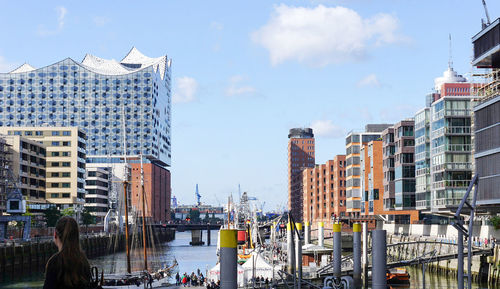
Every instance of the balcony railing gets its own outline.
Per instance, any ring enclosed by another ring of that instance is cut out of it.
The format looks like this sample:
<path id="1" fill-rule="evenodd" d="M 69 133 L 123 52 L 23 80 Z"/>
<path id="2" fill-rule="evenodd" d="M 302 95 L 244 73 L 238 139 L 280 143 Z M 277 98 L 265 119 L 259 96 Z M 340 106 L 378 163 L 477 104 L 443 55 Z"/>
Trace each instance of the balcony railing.
<path id="1" fill-rule="evenodd" d="M 469 126 L 448 126 L 450 127 L 445 127 L 445 133 L 450 134 L 470 134 L 471 132 L 471 127 Z"/>
<path id="2" fill-rule="evenodd" d="M 433 207 L 437 207 L 452 206 L 458 206 L 460 203 L 462 199 L 460 198 L 455 198 L 457 199 L 451 198 L 443 198 L 441 199 L 435 199 L 432 201 Z"/>
<path id="3" fill-rule="evenodd" d="M 430 207 L 430 201 L 428 200 L 422 200 L 420 201 L 416 201 L 416 208 L 417 210 L 421 210 L 426 209 Z"/>
<path id="4" fill-rule="evenodd" d="M 433 155 L 441 153 L 446 151 L 449 152 L 470 152 L 472 149 L 472 145 L 470 144 L 450 144 L 446 145 L 443 145 L 432 149 L 432 153 Z"/>
<path id="5" fill-rule="evenodd" d="M 441 181 L 435 182 L 432 184 L 432 188 L 435 189 L 441 189 L 447 187 L 451 187 L 456 188 L 456 187 L 460 188 L 464 187 L 468 187 L 470 183 L 470 180 L 443 180 Z"/>

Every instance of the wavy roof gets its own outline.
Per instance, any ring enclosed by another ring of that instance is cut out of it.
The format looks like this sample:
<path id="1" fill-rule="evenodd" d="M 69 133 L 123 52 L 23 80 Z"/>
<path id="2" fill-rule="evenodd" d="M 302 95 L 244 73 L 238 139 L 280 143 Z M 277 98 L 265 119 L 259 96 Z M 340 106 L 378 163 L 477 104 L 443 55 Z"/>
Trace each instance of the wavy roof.
<path id="1" fill-rule="evenodd" d="M 93 72 L 101 74 L 116 75 L 128 74 L 152 66 L 154 71 L 160 74 L 161 79 L 164 79 L 171 65 L 171 59 L 167 59 L 167 55 L 155 58 L 148 57 L 141 53 L 137 48 L 133 47 L 123 59 L 119 62 L 113 59 L 111 60 L 101 58 L 87 53 L 81 63 L 81 65 Z M 37 69 L 26 63 L 9 73 L 20 73 L 27 72 Z"/>

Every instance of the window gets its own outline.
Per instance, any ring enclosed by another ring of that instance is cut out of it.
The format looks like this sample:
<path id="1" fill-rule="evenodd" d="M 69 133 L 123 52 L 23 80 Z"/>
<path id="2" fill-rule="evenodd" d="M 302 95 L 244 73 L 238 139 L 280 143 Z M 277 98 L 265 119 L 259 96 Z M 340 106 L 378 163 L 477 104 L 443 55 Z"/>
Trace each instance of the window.
<path id="1" fill-rule="evenodd" d="M 63 136 L 71 136 L 71 131 L 63 131 Z"/>
<path id="2" fill-rule="evenodd" d="M 70 167 L 70 162 L 62 162 L 62 166 L 65 167 Z"/>
<path id="3" fill-rule="evenodd" d="M 70 188 L 70 183 L 62 183 L 62 187 L 65 188 Z"/>
<path id="4" fill-rule="evenodd" d="M 50 196 L 52 198 L 58 198 L 59 196 L 59 194 L 57 193 L 51 193 Z"/>
<path id="5" fill-rule="evenodd" d="M 43 131 L 36 131 L 35 134 L 37 136 L 43 136 Z"/>
<path id="6" fill-rule="evenodd" d="M 52 131 L 52 136 L 59 136 L 60 134 L 60 132 L 58 131 Z"/>
<path id="7" fill-rule="evenodd" d="M 70 152 L 62 152 L 62 156 L 68 157 L 69 155 L 70 157 Z"/>
<path id="8" fill-rule="evenodd" d="M 70 193 L 63 193 L 62 196 L 64 198 L 70 198 Z"/>
<path id="9" fill-rule="evenodd" d="M 51 152 L 51 156 L 54 157 L 55 157 L 59 156 L 59 152 Z"/>
<path id="10" fill-rule="evenodd" d="M 25 136 L 31 136 L 32 135 L 32 131 L 26 131 L 24 132 Z"/>
<path id="11" fill-rule="evenodd" d="M 59 162 L 52 162 L 51 165 L 53 167 L 59 167 Z"/>
<path id="12" fill-rule="evenodd" d="M 59 177 L 59 173 L 57 172 L 52 172 L 51 175 L 51 177 Z"/>
<path id="13" fill-rule="evenodd" d="M 58 188 L 59 187 L 59 183 L 51 183 L 51 187 L 54 188 Z"/>
<path id="14" fill-rule="evenodd" d="M 63 172 L 62 175 L 62 177 L 70 177 L 70 172 Z"/>
<path id="15" fill-rule="evenodd" d="M 71 144 L 71 142 L 69 141 L 65 141 L 61 144 L 64 146 L 70 146 Z"/>
<path id="16" fill-rule="evenodd" d="M 58 141 L 52 141 L 51 145 L 54 146 L 59 146 L 60 144 L 60 142 Z"/>

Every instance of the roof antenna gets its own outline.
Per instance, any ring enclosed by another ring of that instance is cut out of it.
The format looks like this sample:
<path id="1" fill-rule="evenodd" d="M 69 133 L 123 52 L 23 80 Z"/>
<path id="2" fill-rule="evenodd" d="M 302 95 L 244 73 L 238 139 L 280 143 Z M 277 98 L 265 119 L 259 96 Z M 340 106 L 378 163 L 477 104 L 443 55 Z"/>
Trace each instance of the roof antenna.
<path id="1" fill-rule="evenodd" d="M 449 34 L 449 60 L 448 65 L 449 70 L 453 70 L 452 52 L 452 41 L 451 34 Z"/>
<path id="2" fill-rule="evenodd" d="M 491 23 L 487 7 L 486 2 L 485 0 L 482 0 L 482 3 L 485 11 L 486 17 L 486 23 L 484 23 L 484 19 L 480 19 L 482 20 L 482 29 L 483 29 L 490 25 Z"/>

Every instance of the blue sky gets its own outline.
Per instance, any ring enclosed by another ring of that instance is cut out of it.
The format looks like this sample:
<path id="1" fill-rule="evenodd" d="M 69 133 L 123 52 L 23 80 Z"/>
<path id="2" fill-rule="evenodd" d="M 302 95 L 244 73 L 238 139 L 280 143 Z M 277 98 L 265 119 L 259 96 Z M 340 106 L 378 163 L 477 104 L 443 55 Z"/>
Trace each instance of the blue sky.
<path id="1" fill-rule="evenodd" d="M 224 203 L 231 192 L 237 195 L 238 183 L 242 189 L 266 204 L 268 211 L 287 204 L 287 131 L 293 127 L 314 126 L 316 135 L 316 163 L 323 163 L 337 154 L 345 154 L 344 137 L 349 130 L 361 130 L 367 123 L 393 123 L 410 116 L 425 104 L 425 95 L 432 89 L 433 79 L 446 70 L 449 56 L 448 35 L 452 34 L 453 44 L 452 53 L 455 70 L 463 74 L 470 73 L 471 37 L 480 30 L 480 21 L 485 15 L 480 1 L 415 1 L 411 0 L 291 1 L 169 1 L 25 1 L 1 1 L 0 22 L 2 33 L 0 48 L 0 72 L 6 72 L 25 62 L 39 68 L 67 57 L 81 61 L 87 52 L 100 57 L 120 60 L 133 45 L 146 55 L 155 57 L 167 54 L 173 61 L 174 94 L 172 146 L 172 190 L 181 203 L 193 203 L 195 184 L 199 184 L 202 201 L 213 204 Z M 500 16 L 500 2 L 489 0 L 488 7 L 492 20 Z"/>

